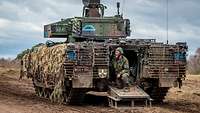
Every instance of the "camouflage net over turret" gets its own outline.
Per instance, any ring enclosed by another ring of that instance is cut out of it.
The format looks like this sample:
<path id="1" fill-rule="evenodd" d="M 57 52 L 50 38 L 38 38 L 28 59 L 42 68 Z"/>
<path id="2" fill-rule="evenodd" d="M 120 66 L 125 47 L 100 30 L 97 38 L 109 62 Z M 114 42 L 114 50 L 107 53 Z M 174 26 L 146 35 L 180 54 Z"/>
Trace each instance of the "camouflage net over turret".
<path id="1" fill-rule="evenodd" d="M 29 78 L 32 78 L 33 80 L 34 85 L 38 83 L 39 83 L 46 87 L 47 88 L 54 89 L 54 90 L 50 97 L 51 100 L 54 101 L 58 102 L 63 101 L 62 94 L 62 90 L 64 85 L 63 80 L 63 68 L 62 66 L 65 60 L 66 51 L 67 45 L 65 44 L 59 44 L 49 47 L 47 45 L 43 44 L 39 45 L 41 46 L 37 46 L 32 49 L 29 51 L 22 57 L 21 62 L 21 77 L 25 76 Z"/>

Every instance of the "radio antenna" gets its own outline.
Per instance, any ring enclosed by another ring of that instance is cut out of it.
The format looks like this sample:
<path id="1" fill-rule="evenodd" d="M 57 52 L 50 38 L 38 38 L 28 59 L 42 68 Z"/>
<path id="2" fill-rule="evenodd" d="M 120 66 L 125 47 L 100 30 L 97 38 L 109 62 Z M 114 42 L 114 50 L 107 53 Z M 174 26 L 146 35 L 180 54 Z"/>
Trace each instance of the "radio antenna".
<path id="1" fill-rule="evenodd" d="M 120 2 L 117 2 L 117 15 L 120 15 Z"/>
<path id="2" fill-rule="evenodd" d="M 169 21 L 168 23 L 169 19 L 169 11 L 168 10 L 169 4 L 168 0 L 166 0 L 166 32 L 167 44 L 169 43 Z"/>

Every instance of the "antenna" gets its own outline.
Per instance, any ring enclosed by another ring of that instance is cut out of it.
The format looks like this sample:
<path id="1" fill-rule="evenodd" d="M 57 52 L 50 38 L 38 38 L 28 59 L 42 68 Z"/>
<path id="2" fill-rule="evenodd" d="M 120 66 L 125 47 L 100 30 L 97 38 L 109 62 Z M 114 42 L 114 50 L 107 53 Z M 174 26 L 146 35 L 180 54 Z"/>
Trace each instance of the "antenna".
<path id="1" fill-rule="evenodd" d="M 117 2 L 117 15 L 120 15 L 120 2 Z"/>
<path id="2" fill-rule="evenodd" d="M 169 3 L 168 0 L 166 0 L 166 32 L 167 44 L 169 43 L 169 39 L 167 38 L 169 38 L 169 34 L 168 29 L 169 31 L 169 24 L 168 26 L 169 22 L 168 24 L 169 18 L 169 14 L 168 9 L 169 5 L 168 7 Z"/>

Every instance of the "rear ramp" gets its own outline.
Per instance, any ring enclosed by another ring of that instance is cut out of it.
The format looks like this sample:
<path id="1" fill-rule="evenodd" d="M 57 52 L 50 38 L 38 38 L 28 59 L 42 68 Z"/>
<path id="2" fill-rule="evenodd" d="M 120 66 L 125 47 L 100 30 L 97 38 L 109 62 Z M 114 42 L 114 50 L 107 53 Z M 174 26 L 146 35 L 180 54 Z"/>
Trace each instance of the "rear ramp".
<path id="1" fill-rule="evenodd" d="M 144 102 L 144 104 L 147 108 L 149 104 L 150 108 L 151 106 L 151 102 L 152 100 L 149 95 L 145 92 L 138 86 L 132 86 L 130 87 L 130 91 L 126 92 L 122 89 L 120 89 L 113 87 L 111 87 L 110 85 L 109 90 L 110 88 L 108 98 L 109 106 L 115 108 L 121 107 L 119 105 L 119 104 L 124 102 L 129 103 L 130 106 L 127 107 L 135 107 L 135 102 L 137 101 Z"/>

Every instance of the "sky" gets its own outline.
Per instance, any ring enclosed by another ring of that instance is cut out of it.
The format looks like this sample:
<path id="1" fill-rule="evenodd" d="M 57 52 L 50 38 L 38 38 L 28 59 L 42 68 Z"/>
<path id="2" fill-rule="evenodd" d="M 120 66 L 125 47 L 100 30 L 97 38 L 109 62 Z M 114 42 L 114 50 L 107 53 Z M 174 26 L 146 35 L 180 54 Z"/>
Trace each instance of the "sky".
<path id="1" fill-rule="evenodd" d="M 82 0 L 0 0 L 0 57 L 11 58 L 15 58 L 17 54 L 26 49 L 31 47 L 36 44 L 40 43 L 44 43 L 49 39 L 43 38 L 43 25 L 59 21 L 62 19 L 74 17 L 78 17 L 82 15 Z M 111 16 L 116 14 L 116 2 L 121 2 L 121 13 L 123 13 L 124 17 L 130 19 L 131 23 L 132 34 L 130 38 L 150 38 L 156 39 L 160 42 L 166 42 L 167 38 L 166 25 L 167 27 L 167 9 L 167 0 L 102 0 L 102 3 L 107 6 L 106 12 L 105 12 L 107 16 Z M 193 54 L 200 45 L 200 12 L 200 0 L 168 0 L 168 24 L 169 28 L 168 32 L 169 36 L 169 43 L 174 44 L 177 42 L 187 42 L 189 47 L 189 55 Z M 64 39 L 53 39 L 53 41 L 59 41 Z"/>

